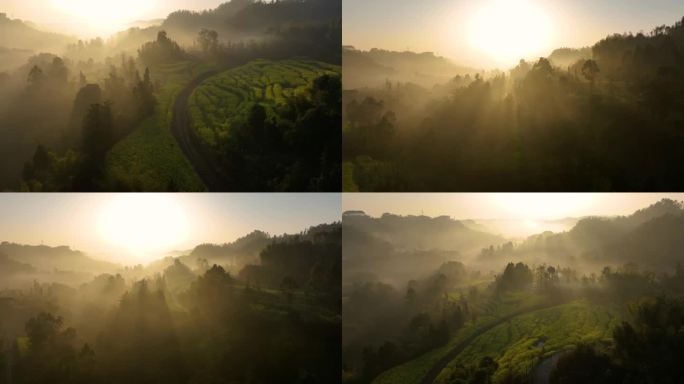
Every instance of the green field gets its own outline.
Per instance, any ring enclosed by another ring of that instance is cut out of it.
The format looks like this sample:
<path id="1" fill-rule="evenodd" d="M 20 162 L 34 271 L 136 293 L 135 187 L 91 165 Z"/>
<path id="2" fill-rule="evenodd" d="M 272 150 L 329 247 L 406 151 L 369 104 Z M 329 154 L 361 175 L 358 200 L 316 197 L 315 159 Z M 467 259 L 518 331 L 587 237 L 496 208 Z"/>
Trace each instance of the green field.
<path id="1" fill-rule="evenodd" d="M 320 62 L 304 60 L 291 60 L 275 61 L 257 60 L 240 67 L 226 71 L 205 81 L 190 97 L 189 108 L 193 129 L 204 142 L 213 145 L 229 135 L 231 126 L 236 116 L 240 115 L 251 103 L 259 103 L 265 106 L 271 112 L 276 105 L 285 103 L 288 98 L 301 94 L 305 95 L 308 87 L 312 84 L 314 79 L 324 74 L 339 75 L 341 67 Z"/>
<path id="2" fill-rule="evenodd" d="M 502 297 L 473 306 L 482 313 L 475 322 L 467 323 L 445 346 L 433 350 L 415 359 L 384 372 L 372 382 L 376 384 L 417 384 L 440 359 L 447 355 L 456 346 L 489 325 L 508 315 L 524 309 L 537 306 L 545 302 L 547 296 L 531 293 L 504 294 Z"/>
<path id="3" fill-rule="evenodd" d="M 619 323 L 619 317 L 617 312 L 607 307 L 590 303 L 585 300 L 579 300 L 567 304 L 522 315 L 496 327 L 480 336 L 463 351 L 439 376 L 435 383 L 446 383 L 450 372 L 450 367 L 456 364 L 470 365 L 477 364 L 485 355 L 494 358 L 500 366 L 492 378 L 494 382 L 500 382 L 509 370 L 517 376 L 529 377 L 538 363 L 550 356 L 573 347 L 580 343 L 591 343 L 611 340 L 611 329 Z"/>
<path id="4" fill-rule="evenodd" d="M 592 304 L 584 300 L 579 300 L 568 303 L 550 307 L 518 316 L 483 333 L 464 349 L 437 378 L 436 383 L 445 383 L 453 364 L 477 364 L 483 356 L 493 357 L 500 366 L 493 378 L 497 383 L 508 370 L 525 375 L 530 373 L 538 363 L 547 357 L 582 342 L 595 342 L 610 339 L 610 329 L 620 321 L 618 312 L 608 307 Z M 474 322 L 470 322 L 454 336 L 446 346 L 431 351 L 413 360 L 384 372 L 374 380 L 374 384 L 418 384 L 432 367 L 451 350 L 464 341 L 508 315 L 544 304 L 544 296 L 520 293 L 507 296 L 478 305 L 478 309 L 484 313 Z"/>
<path id="5" fill-rule="evenodd" d="M 106 180 L 116 188 L 116 184 L 124 184 L 127 189 L 151 191 L 165 191 L 172 189 L 187 191 L 205 191 L 205 187 L 178 145 L 170 129 L 175 98 L 189 82 L 200 74 L 210 69 L 208 65 L 187 61 L 154 68 L 151 68 L 152 78 L 161 82 L 161 88 L 154 90 L 158 102 L 155 115 L 139 124 L 133 132 L 114 146 L 108 155 L 106 166 Z"/>

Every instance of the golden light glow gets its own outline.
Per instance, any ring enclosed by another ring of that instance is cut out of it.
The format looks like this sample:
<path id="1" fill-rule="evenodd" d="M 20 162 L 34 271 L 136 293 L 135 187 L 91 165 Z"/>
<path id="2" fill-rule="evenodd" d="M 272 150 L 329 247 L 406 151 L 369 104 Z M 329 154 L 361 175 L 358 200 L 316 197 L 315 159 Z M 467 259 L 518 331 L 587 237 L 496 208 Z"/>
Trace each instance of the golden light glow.
<path id="1" fill-rule="evenodd" d="M 532 223 L 538 220 L 558 219 L 575 215 L 580 211 L 594 203 L 598 196 L 594 194 L 570 193 L 547 193 L 543 194 L 527 193 L 514 193 L 512 194 L 495 194 L 489 195 L 495 204 L 499 205 L 503 210 L 515 215 L 528 218 L 527 222 Z"/>
<path id="2" fill-rule="evenodd" d="M 490 0 L 483 3 L 470 18 L 468 24 L 468 41 L 476 49 L 488 55 L 497 62 L 508 65 L 516 63 L 519 59 L 526 59 L 541 55 L 546 57 L 551 46 L 553 30 L 551 20 L 543 8 L 529 0 Z"/>
<path id="3" fill-rule="evenodd" d="M 187 237 L 189 230 L 185 213 L 179 203 L 170 196 L 154 194 L 123 194 L 115 197 L 105 206 L 100 214 L 98 224 L 98 231 L 104 240 L 114 245 L 124 248 L 143 261 L 156 258 L 158 253 L 172 250 L 174 246 L 178 245 Z"/>
<path id="4" fill-rule="evenodd" d="M 55 7 L 59 10 L 67 14 L 75 17 L 101 31 L 113 32 L 120 28 L 126 24 L 135 21 L 154 8 L 158 0 L 52 0 Z"/>

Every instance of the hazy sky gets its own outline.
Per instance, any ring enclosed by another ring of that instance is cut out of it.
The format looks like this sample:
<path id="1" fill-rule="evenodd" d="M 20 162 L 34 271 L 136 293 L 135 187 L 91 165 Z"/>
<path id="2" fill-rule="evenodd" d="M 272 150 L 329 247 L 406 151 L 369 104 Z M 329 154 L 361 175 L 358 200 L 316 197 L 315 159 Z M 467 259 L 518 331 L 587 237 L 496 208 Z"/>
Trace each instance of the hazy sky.
<path id="1" fill-rule="evenodd" d="M 546 55 L 550 49 L 564 46 L 575 47 L 588 46 L 611 33 L 650 31 L 657 25 L 672 24 L 684 17 L 684 1 L 679 0 L 421 0 L 343 0 L 343 42 L 366 50 L 375 47 L 395 50 L 432 51 L 469 65 L 486 64 L 502 66 L 518 60 L 511 51 L 513 46 L 526 52 L 534 52 L 533 56 Z M 520 36 L 526 36 L 524 44 L 512 44 L 509 40 Z M 484 48 L 499 48 L 501 57 Z M 509 20 L 513 15 L 520 23 Z M 521 13 L 515 10 L 527 10 Z"/>
<path id="2" fill-rule="evenodd" d="M 360 194 L 345 194 L 343 198 L 343 210 L 362 210 L 375 217 L 386 213 L 406 215 L 451 216 L 456 219 L 477 219 L 556 220 L 571 217 L 628 215 L 639 209 L 644 208 L 664 198 L 669 198 L 684 202 L 684 194 L 623 194 L 619 193 L 603 194 L 586 193 L 574 194 L 537 194 L 531 193 L 497 194 Z"/>
<path id="3" fill-rule="evenodd" d="M 26 244 L 67 245 L 107 259 L 126 262 L 151 260 L 163 253 L 173 250 L 186 250 L 202 243 L 223 243 L 232 241 L 257 229 L 273 234 L 296 233 L 314 225 L 339 221 L 341 217 L 341 197 L 336 194 L 82 194 L 1 194 L 0 199 L 0 240 Z"/>
<path id="4" fill-rule="evenodd" d="M 173 11 L 181 9 L 196 10 L 211 9 L 229 0 L 0 0 L 0 12 L 5 12 L 12 18 L 16 18 L 31 21 L 41 26 L 54 30 L 62 31 L 82 37 L 106 36 L 112 33 L 126 28 L 128 23 L 143 20 L 163 18 Z"/>

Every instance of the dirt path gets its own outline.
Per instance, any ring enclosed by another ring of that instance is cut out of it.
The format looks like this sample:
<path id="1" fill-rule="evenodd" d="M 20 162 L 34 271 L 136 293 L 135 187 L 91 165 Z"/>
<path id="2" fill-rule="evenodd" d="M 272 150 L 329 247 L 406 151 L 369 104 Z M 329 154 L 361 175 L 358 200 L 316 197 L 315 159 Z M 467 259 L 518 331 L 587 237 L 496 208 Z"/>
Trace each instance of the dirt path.
<path id="1" fill-rule="evenodd" d="M 560 351 L 548 357 L 535 367 L 534 372 L 532 384 L 549 384 L 550 378 L 551 373 L 558 363 L 561 357 L 567 353 L 567 351 Z"/>
<path id="2" fill-rule="evenodd" d="M 513 313 L 500 319 L 493 323 L 486 326 L 464 340 L 453 348 L 431 368 L 421 381 L 421 384 L 432 384 L 443 369 L 461 353 L 467 347 L 476 339 L 485 333 L 502 324 L 516 317 L 540 310 L 549 308 L 565 304 L 563 303 L 555 303 L 553 304 L 549 304 L 539 305 L 519 311 Z"/>
<path id="3" fill-rule="evenodd" d="M 193 80 L 183 89 L 174 102 L 173 117 L 171 124 L 171 129 L 175 138 L 184 154 L 191 164 L 210 192 L 222 192 L 234 190 L 229 184 L 228 179 L 222 172 L 221 168 L 212 156 L 209 147 L 202 143 L 194 133 L 190 123 L 190 117 L 188 111 L 188 100 L 193 91 L 204 81 L 222 71 L 223 70 L 212 70 L 202 74 Z"/>

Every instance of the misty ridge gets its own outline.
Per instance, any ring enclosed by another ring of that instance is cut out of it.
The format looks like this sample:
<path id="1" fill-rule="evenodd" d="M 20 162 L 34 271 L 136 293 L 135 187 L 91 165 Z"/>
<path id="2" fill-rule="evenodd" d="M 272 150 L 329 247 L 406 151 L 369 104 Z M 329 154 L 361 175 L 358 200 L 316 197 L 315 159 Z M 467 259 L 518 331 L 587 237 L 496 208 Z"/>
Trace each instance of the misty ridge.
<path id="1" fill-rule="evenodd" d="M 343 217 L 342 285 L 343 307 L 343 383 L 549 383 L 578 382 L 581 372 L 591 372 L 598 382 L 623 383 L 634 377 L 637 383 L 657 376 L 657 383 L 678 376 L 677 363 L 660 359 L 664 339 L 654 336 L 658 327 L 678 327 L 681 322 L 677 316 L 684 306 L 680 298 L 684 291 L 684 240 L 684 202 L 664 199 L 629 215 L 610 217 L 586 217 L 563 221 L 573 224 L 566 231 L 554 232 L 548 231 L 513 240 L 474 220 L 457 220 L 447 217 L 403 216 L 388 214 L 373 218 L 360 211 L 346 211 Z M 681 347 L 668 343 L 666 355 L 674 357 Z M 679 341 L 680 333 L 674 332 L 661 337 Z"/>
<path id="2" fill-rule="evenodd" d="M 558 48 L 545 58 L 521 60 L 517 66 L 503 71 L 468 69 L 430 53 L 391 52 L 380 49 L 362 51 L 346 46 L 343 51 L 344 90 L 343 99 L 343 190 L 348 191 L 580 191 L 651 191 L 676 190 L 680 184 L 678 169 L 667 165 L 680 162 L 682 107 L 684 99 L 684 28 L 680 20 L 671 26 L 660 26 L 648 33 L 612 34 L 588 48 Z"/>
<path id="3" fill-rule="evenodd" d="M 5 139 L 0 146 L 0 189 L 30 191 L 203 191 L 209 189 L 282 190 L 339 189 L 339 141 L 335 135 L 309 132 L 339 120 L 340 79 L 331 74 L 341 61 L 341 3 L 333 0 L 279 1 L 234 0 L 203 12 L 178 10 L 164 19 L 135 26 L 106 38 L 85 40 L 39 29 L 29 22 L 0 17 L 0 129 Z M 189 105 L 173 106 L 183 88 L 201 84 L 206 74 L 216 75 L 229 68 L 237 68 L 254 62 L 258 63 L 242 79 L 254 88 L 227 90 L 196 106 L 188 120 L 197 158 L 188 158 L 183 142 L 170 132 L 179 108 L 192 109 Z M 211 121 L 208 127 L 198 125 L 198 116 L 214 116 L 238 95 L 247 107 L 230 115 L 230 121 Z M 229 129 L 231 136 L 220 132 L 205 144 L 206 130 Z M 255 96 L 268 97 L 274 108 L 260 108 Z M 230 185 L 209 185 L 208 173 Z M 314 144 L 315 149 L 300 147 L 303 140 Z M 257 87 L 266 87 L 272 93 L 257 92 Z"/>
<path id="4" fill-rule="evenodd" d="M 272 236 L 258 230 L 227 244 L 202 244 L 175 257 L 166 257 L 146 265 L 124 266 L 98 260 L 68 247 L 29 246 L 4 242 L 0 244 L 0 366 L 3 383 L 85 383 L 108 382 L 189 383 L 193 382 L 324 383 L 339 381 L 340 342 L 341 228 L 339 223 L 317 225 L 297 234 Z"/>
<path id="5" fill-rule="evenodd" d="M 567 230 L 560 232 L 545 231 L 522 239 L 511 239 L 477 220 L 456 220 L 449 217 L 405 216 L 385 214 L 378 218 L 371 217 L 360 211 L 346 211 L 343 217 L 343 260 L 346 282 L 370 279 L 390 283 L 397 277 L 426 276 L 434 272 L 442 263 L 458 261 L 486 272 L 496 271 L 511 259 L 532 264 L 550 264 L 567 266 L 582 272 L 600 271 L 605 266 L 620 267 L 626 264 L 634 264 L 654 272 L 668 272 L 681 262 L 680 250 L 684 249 L 684 242 L 679 235 L 684 227 L 684 206 L 679 202 L 667 199 L 627 216 L 613 217 L 586 217 L 567 221 L 574 224 Z"/>

